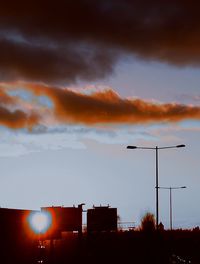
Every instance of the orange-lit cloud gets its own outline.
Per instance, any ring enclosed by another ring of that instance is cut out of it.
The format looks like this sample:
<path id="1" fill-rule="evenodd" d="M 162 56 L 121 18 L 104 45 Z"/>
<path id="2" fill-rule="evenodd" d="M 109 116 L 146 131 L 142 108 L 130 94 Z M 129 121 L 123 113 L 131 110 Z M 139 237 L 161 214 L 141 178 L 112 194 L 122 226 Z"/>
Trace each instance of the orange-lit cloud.
<path id="1" fill-rule="evenodd" d="M 161 104 L 145 101 L 140 99 L 122 98 L 112 89 L 108 90 L 94 92 L 90 94 L 85 94 L 78 92 L 76 92 L 66 88 L 54 87 L 39 84 L 23 83 L 13 84 L 15 83 L 9 85 L 14 89 L 18 89 L 12 87 L 20 87 L 20 89 L 29 90 L 36 96 L 46 96 L 53 102 L 53 107 L 49 110 L 54 117 L 55 122 L 63 124 L 71 123 L 74 124 L 82 124 L 94 126 L 98 124 L 134 124 L 156 123 L 165 122 L 177 122 L 188 119 L 193 119 L 200 120 L 200 107 L 184 105 L 176 103 Z"/>
<path id="2" fill-rule="evenodd" d="M 0 102 L 0 124 L 4 125 L 10 128 L 19 128 L 26 127 L 30 128 L 40 124 L 44 124 L 44 121 L 49 119 L 51 125 L 56 124 L 82 124 L 95 127 L 95 125 L 104 124 L 132 125 L 137 124 L 172 122 L 177 122 L 188 119 L 199 120 L 200 118 L 200 107 L 175 103 L 170 103 L 164 104 L 146 101 L 141 99 L 123 98 L 113 90 L 109 89 L 101 91 L 95 91 L 88 94 L 65 88 L 48 86 L 46 85 L 20 82 L 14 83 L 0 84 L 1 91 Z M 45 112 L 41 105 L 36 102 L 25 102 L 17 96 L 13 96 L 8 94 L 9 89 L 14 90 L 23 90 L 31 92 L 37 99 L 40 96 L 46 96 L 52 102 L 52 106 L 46 107 Z"/>
<path id="3" fill-rule="evenodd" d="M 24 112 L 19 110 L 13 111 L 9 111 L 9 110 L 5 108 L 0 106 L 0 125 L 6 126 L 7 127 L 13 129 L 27 128 L 30 129 L 37 124 L 38 124 L 39 120 L 39 115 L 35 114 L 37 113 L 28 114 Z"/>
<path id="4" fill-rule="evenodd" d="M 39 122 L 40 118 L 39 113 L 37 113 L 34 110 L 30 112 L 30 111 L 26 112 L 19 108 L 18 105 L 20 101 L 18 97 L 16 96 L 12 96 L 6 93 L 6 90 L 2 87 L 0 87 L 1 88 L 0 93 L 0 125 L 2 125 L 8 127 L 12 129 L 26 128 L 30 129 L 35 126 Z"/>
<path id="5" fill-rule="evenodd" d="M 7 94 L 4 90 L 0 90 L 0 104 L 3 105 L 1 104 L 8 105 L 14 105 L 15 103 L 15 99 L 11 96 Z"/>

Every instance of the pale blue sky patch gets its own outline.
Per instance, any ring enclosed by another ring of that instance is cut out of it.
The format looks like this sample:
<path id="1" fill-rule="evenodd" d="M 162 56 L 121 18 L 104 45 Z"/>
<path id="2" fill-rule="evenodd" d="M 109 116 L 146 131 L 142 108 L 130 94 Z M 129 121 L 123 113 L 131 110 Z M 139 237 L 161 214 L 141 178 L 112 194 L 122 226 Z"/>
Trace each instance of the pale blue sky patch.
<path id="1" fill-rule="evenodd" d="M 50 108 L 54 107 L 53 106 L 53 104 L 51 100 L 46 96 L 37 96 L 35 95 L 31 92 L 24 89 L 18 89 L 18 87 L 15 91 L 14 87 L 12 90 L 8 90 L 7 93 L 11 96 L 16 96 L 25 101 L 32 103 L 37 103 L 42 106 Z"/>
<path id="2" fill-rule="evenodd" d="M 34 95 L 29 91 L 22 89 L 18 89 L 18 87 L 15 91 L 15 89 L 9 90 L 8 88 L 7 93 L 8 94 L 11 96 L 13 96 L 18 97 L 24 101 L 30 102 L 33 101 Z"/>
<path id="3" fill-rule="evenodd" d="M 38 96 L 37 98 L 39 103 L 43 106 L 50 108 L 54 107 L 53 106 L 53 104 L 51 100 L 46 96 Z"/>
<path id="4" fill-rule="evenodd" d="M 108 78 L 103 81 L 94 82 L 99 85 L 107 85 L 112 87 L 123 96 L 134 96 L 139 97 L 143 99 L 154 99 L 162 102 L 166 102 L 177 101 L 179 95 L 184 94 L 199 94 L 200 87 L 200 71 L 198 67 L 177 67 L 161 63 L 149 61 L 150 62 L 142 62 L 137 60 L 130 56 L 129 56 L 117 64 L 116 68 L 115 73 Z M 180 100 L 181 103 L 181 97 Z"/>

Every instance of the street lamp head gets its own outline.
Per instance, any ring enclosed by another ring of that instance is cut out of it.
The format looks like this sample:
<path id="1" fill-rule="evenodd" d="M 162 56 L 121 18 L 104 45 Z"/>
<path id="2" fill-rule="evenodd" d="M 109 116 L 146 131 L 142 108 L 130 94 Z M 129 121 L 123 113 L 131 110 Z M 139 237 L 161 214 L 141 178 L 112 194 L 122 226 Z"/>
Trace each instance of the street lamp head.
<path id="1" fill-rule="evenodd" d="M 183 144 L 175 146 L 178 148 L 185 147 L 185 145 Z"/>
<path id="2" fill-rule="evenodd" d="M 188 188 L 185 186 L 180 187 L 183 189 Z"/>
<path id="3" fill-rule="evenodd" d="M 136 149 L 138 147 L 136 146 L 127 146 L 127 149 Z"/>

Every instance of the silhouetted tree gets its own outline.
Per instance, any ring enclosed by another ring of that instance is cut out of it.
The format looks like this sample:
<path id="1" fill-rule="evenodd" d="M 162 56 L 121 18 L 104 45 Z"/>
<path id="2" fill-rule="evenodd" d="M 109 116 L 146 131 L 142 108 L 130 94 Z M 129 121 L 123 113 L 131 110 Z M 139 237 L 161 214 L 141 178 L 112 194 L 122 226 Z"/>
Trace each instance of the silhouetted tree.
<path id="1" fill-rule="evenodd" d="M 153 214 L 149 212 L 148 212 L 142 217 L 141 222 L 141 227 L 140 227 L 142 231 L 149 232 L 155 231 L 156 227 L 155 217 L 154 214 Z"/>

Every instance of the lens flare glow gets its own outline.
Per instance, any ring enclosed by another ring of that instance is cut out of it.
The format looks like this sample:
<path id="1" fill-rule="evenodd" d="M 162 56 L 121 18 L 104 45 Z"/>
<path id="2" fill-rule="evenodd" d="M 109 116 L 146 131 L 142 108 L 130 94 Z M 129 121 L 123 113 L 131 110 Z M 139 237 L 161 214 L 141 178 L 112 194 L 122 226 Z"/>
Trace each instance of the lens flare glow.
<path id="1" fill-rule="evenodd" d="M 34 232 L 39 233 L 37 234 L 41 233 L 44 234 L 50 227 L 52 223 L 52 217 L 50 213 L 48 212 L 35 212 L 30 215 L 29 220 L 30 225 Z"/>

